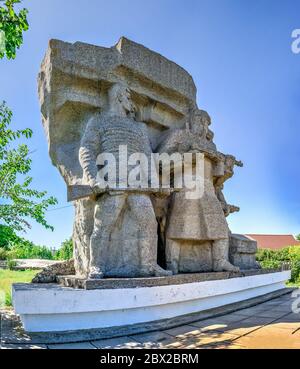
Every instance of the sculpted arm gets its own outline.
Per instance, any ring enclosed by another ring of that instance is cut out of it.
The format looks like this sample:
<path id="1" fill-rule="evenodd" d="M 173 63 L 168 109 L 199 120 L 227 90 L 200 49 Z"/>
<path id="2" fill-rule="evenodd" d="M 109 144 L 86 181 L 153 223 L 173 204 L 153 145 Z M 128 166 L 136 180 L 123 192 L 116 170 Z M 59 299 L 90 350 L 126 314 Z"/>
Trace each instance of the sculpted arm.
<path id="1" fill-rule="evenodd" d="M 87 180 L 89 184 L 93 186 L 95 184 L 97 175 L 97 165 L 96 163 L 98 154 L 100 153 L 100 136 L 99 127 L 97 126 L 97 122 L 100 116 L 95 116 L 90 119 L 87 125 L 83 136 L 81 142 L 79 153 L 79 158 L 80 164 L 83 170 L 83 177 Z"/>
<path id="2" fill-rule="evenodd" d="M 175 129 L 167 132 L 167 133 L 163 138 L 158 146 L 157 145 L 156 151 L 161 154 L 166 153 L 170 155 L 175 152 L 179 152 L 184 151 L 182 146 L 188 146 L 187 144 L 188 138 L 185 130 L 181 129 Z"/>

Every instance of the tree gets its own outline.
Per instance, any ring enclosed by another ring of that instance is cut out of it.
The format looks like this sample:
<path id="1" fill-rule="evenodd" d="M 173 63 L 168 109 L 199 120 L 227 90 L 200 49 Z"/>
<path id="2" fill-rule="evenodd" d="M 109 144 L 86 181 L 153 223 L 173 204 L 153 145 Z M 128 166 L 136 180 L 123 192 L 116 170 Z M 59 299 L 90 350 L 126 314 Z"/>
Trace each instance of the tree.
<path id="1" fill-rule="evenodd" d="M 17 13 L 14 9 L 14 5 L 20 3 L 22 0 L 0 0 L 0 6 L 2 2 L 4 4 L 0 8 L 0 31 L 4 37 L 5 44 L 3 50 L 0 47 L 0 59 L 4 58 L 5 54 L 8 59 L 14 59 L 16 56 L 16 50 L 19 49 L 23 42 L 23 32 L 27 31 L 29 27 L 27 19 L 27 15 L 28 13 L 27 9 L 22 9 Z"/>
<path id="2" fill-rule="evenodd" d="M 27 129 L 14 131 L 10 127 L 12 119 L 12 112 L 3 102 L 0 106 L 0 221 L 15 231 L 24 231 L 30 227 L 27 218 L 33 219 L 47 228 L 53 229 L 45 219 L 45 213 L 49 206 L 57 203 L 57 200 L 53 197 L 46 198 L 46 191 L 38 191 L 31 188 L 32 177 L 28 176 L 31 166 L 32 161 L 30 157 L 28 146 L 24 144 L 16 145 L 16 140 L 22 137 L 29 139 L 32 135 L 32 129 Z M 22 0 L 0 0 L 3 6 L 0 7 L 0 30 L 5 37 L 5 48 L 0 51 L 0 59 L 6 57 L 13 60 L 16 56 L 16 50 L 23 44 L 23 32 L 28 30 L 27 13 L 27 9 L 21 9 L 18 14 L 13 7 Z"/>
<path id="3" fill-rule="evenodd" d="M 13 244 L 20 241 L 21 239 L 22 238 L 18 237 L 13 229 L 7 226 L 3 225 L 0 224 L 0 249 L 3 248 L 8 251 Z"/>
<path id="4" fill-rule="evenodd" d="M 300 241 L 300 234 L 296 236 L 296 238 L 299 242 Z"/>
<path id="5" fill-rule="evenodd" d="M 0 220 L 13 229 L 17 231 L 24 231 L 30 227 L 27 218 L 33 219 L 48 229 L 53 229 L 45 219 L 45 213 L 49 206 L 57 204 L 57 200 L 53 197 L 46 198 L 47 191 L 38 191 L 31 188 L 32 177 L 28 176 L 31 166 L 32 161 L 30 157 L 28 146 L 24 144 L 15 145 L 15 147 L 10 146 L 19 138 L 24 137 L 28 139 L 32 136 L 32 131 L 29 129 L 14 131 L 10 128 L 12 117 L 12 113 L 4 102 L 0 106 Z M 23 181 L 20 180 L 24 177 Z"/>
<path id="6" fill-rule="evenodd" d="M 68 260 L 72 258 L 73 258 L 73 242 L 71 238 L 66 240 L 61 244 L 61 248 L 55 253 L 54 258 L 57 260 Z"/>

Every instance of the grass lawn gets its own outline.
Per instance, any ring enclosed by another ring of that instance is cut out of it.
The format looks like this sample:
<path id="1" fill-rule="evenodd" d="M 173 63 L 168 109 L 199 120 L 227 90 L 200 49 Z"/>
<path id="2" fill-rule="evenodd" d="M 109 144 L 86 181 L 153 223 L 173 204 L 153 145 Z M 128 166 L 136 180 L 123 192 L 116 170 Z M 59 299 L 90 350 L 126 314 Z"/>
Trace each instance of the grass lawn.
<path id="1" fill-rule="evenodd" d="M 38 270 L 34 270 L 16 271 L 5 269 L 6 270 L 0 269 L 0 295 L 4 290 L 5 296 L 5 305 L 7 306 L 11 306 L 12 304 L 11 293 L 11 285 L 14 283 L 26 283 L 30 282 L 35 275 L 39 272 Z M 1 294 L 0 296 L 0 307 L 1 305 Z"/>

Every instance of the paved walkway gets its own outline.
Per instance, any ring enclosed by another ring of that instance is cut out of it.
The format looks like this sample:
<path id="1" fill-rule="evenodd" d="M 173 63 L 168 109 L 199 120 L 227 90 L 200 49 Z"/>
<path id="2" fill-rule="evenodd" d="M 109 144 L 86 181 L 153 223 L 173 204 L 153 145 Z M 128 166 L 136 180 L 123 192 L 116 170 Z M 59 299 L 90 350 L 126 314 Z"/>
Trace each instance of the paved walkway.
<path id="1" fill-rule="evenodd" d="M 28 344 L 22 345 L 3 344 L 1 349 L 12 349 L 16 348 L 23 349 L 33 348 L 48 349 L 94 349 L 117 348 L 168 348 L 172 349 L 183 348 L 209 348 L 216 349 L 220 348 L 237 349 L 268 348 L 296 348 L 300 349 L 300 313 L 297 314 L 292 312 L 292 303 L 296 300 L 289 294 L 253 307 L 237 311 L 237 312 L 207 320 L 199 321 L 168 330 L 145 334 L 141 334 L 111 339 L 72 344 L 48 345 L 32 345 Z"/>

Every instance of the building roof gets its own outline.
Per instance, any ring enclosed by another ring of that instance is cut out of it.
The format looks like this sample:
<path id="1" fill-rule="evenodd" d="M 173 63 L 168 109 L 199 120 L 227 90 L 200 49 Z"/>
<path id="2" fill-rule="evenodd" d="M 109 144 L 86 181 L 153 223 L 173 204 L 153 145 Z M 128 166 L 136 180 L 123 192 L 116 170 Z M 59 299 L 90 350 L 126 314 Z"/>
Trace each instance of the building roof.
<path id="1" fill-rule="evenodd" d="M 253 234 L 247 234 L 244 236 L 246 236 L 251 239 L 256 240 L 258 244 L 258 248 L 279 249 L 289 246 L 300 246 L 300 242 L 296 240 L 294 236 L 292 235 L 275 235 Z"/>

